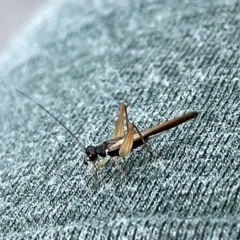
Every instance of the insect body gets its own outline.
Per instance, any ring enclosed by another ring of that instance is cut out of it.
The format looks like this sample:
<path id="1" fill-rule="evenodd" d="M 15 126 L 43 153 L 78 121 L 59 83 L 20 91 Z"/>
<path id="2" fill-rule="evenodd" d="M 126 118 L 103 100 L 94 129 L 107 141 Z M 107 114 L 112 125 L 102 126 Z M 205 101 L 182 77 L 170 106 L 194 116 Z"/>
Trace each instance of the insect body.
<path id="1" fill-rule="evenodd" d="M 95 146 L 91 145 L 85 148 L 77 137 L 58 119 L 39 103 L 24 93 L 19 90 L 16 90 L 26 97 L 37 104 L 41 108 L 57 121 L 60 125 L 64 127 L 67 132 L 75 139 L 88 157 L 84 160 L 84 164 L 89 165 L 95 165 L 95 170 L 94 177 L 97 178 L 97 172 L 99 168 L 106 164 L 108 160 L 107 155 L 111 157 L 115 163 L 120 172 L 122 172 L 122 170 L 118 163 L 116 157 L 125 157 L 134 149 L 142 145 L 145 147 L 148 152 L 154 155 L 155 154 L 147 144 L 146 142 L 152 137 L 157 134 L 164 131 L 177 126 L 195 117 L 199 114 L 196 112 L 192 112 L 185 114 L 181 116 L 157 125 L 153 127 L 141 131 L 137 128 L 135 124 L 129 123 L 128 118 L 127 110 L 125 104 L 121 104 L 120 107 L 117 121 L 116 122 L 113 137 L 99 145 Z M 124 119 L 127 127 L 127 132 L 124 134 Z M 96 163 L 99 156 L 103 158 L 100 162 Z"/>

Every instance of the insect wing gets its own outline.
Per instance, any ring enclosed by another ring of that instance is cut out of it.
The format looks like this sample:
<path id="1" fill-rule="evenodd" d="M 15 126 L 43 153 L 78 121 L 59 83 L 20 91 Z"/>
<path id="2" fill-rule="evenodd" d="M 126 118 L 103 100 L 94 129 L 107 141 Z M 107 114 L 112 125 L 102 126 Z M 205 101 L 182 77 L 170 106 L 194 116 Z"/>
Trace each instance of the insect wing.
<path id="1" fill-rule="evenodd" d="M 131 151 L 133 143 L 134 137 L 134 126 L 135 125 L 131 124 L 130 123 L 128 132 L 127 134 L 122 145 L 120 147 L 119 152 L 119 156 L 122 157 L 126 157 Z"/>
<path id="2" fill-rule="evenodd" d="M 124 117 L 125 117 L 124 115 L 126 111 L 126 106 L 123 104 L 121 104 L 119 110 L 118 118 L 116 122 L 113 136 L 114 138 L 117 137 L 124 135 Z"/>

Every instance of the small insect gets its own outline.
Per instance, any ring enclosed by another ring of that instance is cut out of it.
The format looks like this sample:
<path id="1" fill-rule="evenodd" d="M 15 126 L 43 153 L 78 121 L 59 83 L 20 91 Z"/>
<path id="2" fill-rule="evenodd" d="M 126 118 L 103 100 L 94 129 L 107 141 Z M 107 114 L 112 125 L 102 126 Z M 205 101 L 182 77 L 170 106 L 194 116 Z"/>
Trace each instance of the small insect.
<path id="1" fill-rule="evenodd" d="M 77 142 L 86 154 L 87 156 L 84 161 L 84 164 L 89 165 L 89 166 L 94 165 L 94 176 L 97 180 L 97 173 L 99 169 L 106 164 L 108 160 L 107 155 L 111 157 L 115 163 L 118 170 L 123 174 L 123 172 L 117 160 L 117 157 L 125 158 L 132 150 L 142 145 L 144 146 L 149 153 L 156 156 L 156 153 L 152 151 L 147 142 L 150 139 L 159 133 L 168 130 L 196 117 L 197 117 L 198 113 L 194 111 L 164 122 L 150 128 L 148 128 L 142 131 L 139 130 L 134 123 L 130 123 L 128 119 L 127 108 L 125 104 L 120 104 L 118 117 L 115 126 L 113 137 L 105 141 L 99 145 L 95 146 L 90 145 L 85 148 L 83 145 L 73 132 L 69 129 L 58 119 L 44 107 L 39 103 L 29 96 L 21 91 L 17 89 L 17 91 L 35 103 L 47 113 L 65 129 Z M 127 133 L 124 133 L 124 120 L 127 128 Z M 97 162 L 99 156 L 102 157 L 101 161 Z"/>

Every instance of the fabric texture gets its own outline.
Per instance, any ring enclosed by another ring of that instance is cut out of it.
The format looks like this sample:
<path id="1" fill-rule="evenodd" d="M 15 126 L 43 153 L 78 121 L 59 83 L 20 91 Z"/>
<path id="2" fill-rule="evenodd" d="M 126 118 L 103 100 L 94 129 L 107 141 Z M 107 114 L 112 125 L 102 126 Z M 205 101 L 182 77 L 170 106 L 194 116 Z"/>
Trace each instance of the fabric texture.
<path id="1" fill-rule="evenodd" d="M 240 132 L 240 72 L 239 47 L 240 5 L 235 1 L 217 1 L 213 3 L 182 1 L 154 1 L 150 0 L 134 1 L 82 1 L 50 1 L 8 47 L 0 57 L 0 154 L 0 239 L 240 239 L 240 156 L 239 152 Z M 111 160 L 99 172 L 99 180 L 94 184 L 92 169 L 88 169 L 83 163 L 85 156 L 84 152 L 59 124 L 32 102 L 16 92 L 16 88 L 24 91 L 42 104 L 72 130 L 84 145 L 99 144 L 112 136 L 119 104 L 125 102 L 128 106 L 129 120 L 137 125 L 141 130 L 190 111 L 199 111 L 198 117 L 149 141 L 150 147 L 161 154 L 158 158 L 152 157 L 141 147 L 119 161 L 127 178 L 123 179 Z"/>

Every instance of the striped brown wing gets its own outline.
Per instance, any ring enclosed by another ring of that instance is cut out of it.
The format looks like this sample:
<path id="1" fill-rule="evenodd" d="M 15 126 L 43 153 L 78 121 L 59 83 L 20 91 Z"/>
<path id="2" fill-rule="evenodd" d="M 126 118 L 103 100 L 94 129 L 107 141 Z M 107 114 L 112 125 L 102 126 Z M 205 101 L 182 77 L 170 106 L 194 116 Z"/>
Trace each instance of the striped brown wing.
<path id="1" fill-rule="evenodd" d="M 134 138 L 134 126 L 133 124 L 129 124 L 128 130 L 129 129 L 127 134 L 126 137 L 125 137 L 123 142 L 120 147 L 119 152 L 119 156 L 123 158 L 124 157 L 125 157 L 131 152 L 133 144 Z"/>
<path id="2" fill-rule="evenodd" d="M 127 135 L 127 134 L 124 135 L 116 138 L 112 138 L 106 141 L 107 146 L 107 150 L 109 153 L 117 150 L 120 149 L 120 148 L 124 141 Z M 133 138 L 133 142 L 141 139 L 138 133 L 134 133 Z"/>

